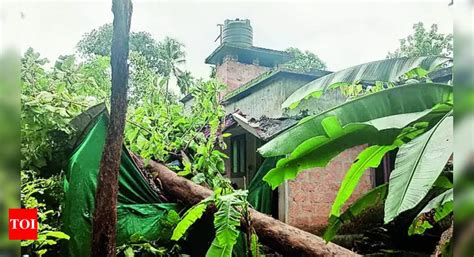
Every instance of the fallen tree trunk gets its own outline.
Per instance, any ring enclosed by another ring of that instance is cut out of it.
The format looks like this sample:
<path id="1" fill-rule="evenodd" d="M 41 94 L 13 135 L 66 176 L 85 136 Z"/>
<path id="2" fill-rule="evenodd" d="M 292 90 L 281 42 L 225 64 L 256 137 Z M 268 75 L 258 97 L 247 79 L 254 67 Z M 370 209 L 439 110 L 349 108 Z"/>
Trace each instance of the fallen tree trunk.
<path id="1" fill-rule="evenodd" d="M 323 239 L 314 235 L 291 226 L 252 209 L 250 210 L 253 226 L 261 242 L 282 254 L 286 256 L 312 256 L 360 256 L 349 250 L 335 244 L 331 243 L 326 244 Z M 163 165 L 151 161 L 147 168 L 154 177 L 158 178 L 165 193 L 188 205 L 194 205 L 212 194 L 212 191 L 178 175 Z"/>

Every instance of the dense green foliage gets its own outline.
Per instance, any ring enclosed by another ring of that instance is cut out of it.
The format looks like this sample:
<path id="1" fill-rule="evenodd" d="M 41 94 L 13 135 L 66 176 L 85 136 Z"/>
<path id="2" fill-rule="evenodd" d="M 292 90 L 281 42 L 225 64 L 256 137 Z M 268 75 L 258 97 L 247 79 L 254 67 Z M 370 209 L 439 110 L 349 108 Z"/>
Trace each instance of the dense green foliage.
<path id="1" fill-rule="evenodd" d="M 297 48 L 292 47 L 285 50 L 285 51 L 293 56 L 293 59 L 283 65 L 285 68 L 296 71 L 302 72 L 306 72 L 310 73 L 319 70 L 325 70 L 327 67 L 325 63 L 315 54 L 309 51 L 303 51 Z"/>
<path id="2" fill-rule="evenodd" d="M 125 133 L 125 143 L 131 150 L 144 158 L 156 160 L 166 163 L 180 175 L 188 177 L 195 182 L 215 189 L 216 194 L 212 202 L 217 207 L 215 228 L 217 237 L 209 250 L 209 256 L 213 253 L 232 252 L 233 245 L 237 242 L 241 217 L 246 215 L 246 192 L 234 191 L 228 179 L 223 177 L 225 155 L 215 148 L 225 148 L 221 126 L 225 113 L 218 100 L 217 93 L 225 86 L 215 81 L 199 82 L 188 84 L 188 89 L 194 100 L 194 105 L 187 111 L 173 94 L 166 89 L 166 81 L 149 66 L 147 59 L 138 52 L 132 52 L 130 56 L 131 67 L 130 71 L 129 96 L 130 100 Z M 75 117 L 95 104 L 108 101 L 110 94 L 110 58 L 106 56 L 94 55 L 79 63 L 73 55 L 61 56 L 51 68 L 46 68 L 48 61 L 29 48 L 22 59 L 22 168 L 25 175 L 22 192 L 29 197 L 22 198 L 23 206 L 39 208 L 43 226 L 40 230 L 41 241 L 28 241 L 23 244 L 39 254 L 52 250 L 57 251 L 56 247 L 57 241 L 69 238 L 60 231 L 59 218 L 61 213 L 51 210 L 58 209 L 61 203 L 61 170 L 71 151 L 68 141 L 76 134 L 69 122 Z M 135 237 L 129 244 L 117 247 L 117 251 L 132 257 L 136 252 L 146 253 L 152 256 L 160 256 L 180 253 L 179 242 L 164 246 L 154 241 L 144 241 Z M 176 240 L 184 236 L 186 231 L 202 214 L 207 206 L 199 205 L 190 209 L 178 225 L 179 216 L 169 217 L 171 229 L 169 236 Z M 253 238 L 255 252 L 258 244 L 256 236 L 248 235 Z M 176 56 L 172 54 L 168 60 L 174 62 Z M 174 235 L 171 233 L 177 223 Z"/>
<path id="3" fill-rule="evenodd" d="M 403 39 L 400 39 L 400 47 L 393 52 L 389 52 L 386 58 L 412 57 L 433 55 L 444 56 L 452 56 L 453 52 L 453 34 L 443 34 L 438 32 L 438 28 L 437 24 L 432 24 L 430 30 L 427 30 L 422 22 L 420 22 L 413 25 L 414 32 L 410 35 Z"/>
<path id="4" fill-rule="evenodd" d="M 113 28 L 112 24 L 105 24 L 84 34 L 81 40 L 77 43 L 76 47 L 79 53 L 80 54 L 85 57 L 102 56 L 110 56 L 111 49 Z M 132 32 L 130 36 L 130 51 L 139 53 L 146 58 L 151 68 L 157 68 L 156 64 L 159 59 L 159 55 L 157 49 L 157 43 L 148 32 L 141 31 L 139 32 Z"/>
<path id="5" fill-rule="evenodd" d="M 45 254 L 53 247 L 57 246 L 58 241 L 63 239 L 68 240 L 69 236 L 57 229 L 60 227 L 56 219 L 60 215 L 59 210 L 55 210 L 49 209 L 44 199 L 38 199 L 42 195 L 47 194 L 60 197 L 61 188 L 58 188 L 60 179 L 58 176 L 54 176 L 47 179 L 37 177 L 33 171 L 23 171 L 21 174 L 21 201 L 24 208 L 36 208 L 38 211 L 38 240 L 32 240 L 22 241 L 21 246 L 23 247 L 27 247 L 39 257 Z"/>
<path id="6" fill-rule="evenodd" d="M 47 60 L 42 58 L 30 48 L 22 58 L 21 67 L 21 84 L 22 88 L 21 101 L 21 148 L 22 158 L 21 162 L 22 176 L 22 206 L 29 208 L 38 207 L 40 225 L 39 229 L 40 241 L 26 241 L 22 244 L 38 254 L 43 254 L 56 245 L 57 241 L 69 238 L 60 232 L 59 214 L 58 210 L 61 203 L 62 191 L 61 167 L 70 150 L 68 144 L 74 131 L 68 124 L 72 119 L 83 111 L 107 97 L 106 89 L 109 82 L 102 77 L 107 70 L 102 58 L 95 58 L 85 63 L 77 64 L 73 56 L 62 56 L 51 69 L 46 69 Z M 94 95 L 88 95 L 93 92 L 97 93 Z"/>
<path id="7" fill-rule="evenodd" d="M 130 37 L 130 50 L 132 54 L 137 53 L 144 59 L 143 63 L 148 71 L 160 76 L 160 83 L 164 84 L 168 87 L 171 77 L 175 78 L 181 93 L 186 94 L 193 83 L 194 79 L 189 71 L 184 71 L 179 67 L 185 63 L 185 59 L 186 55 L 184 49 L 184 44 L 174 39 L 167 37 L 158 43 L 148 32 L 141 31 L 139 32 L 131 32 Z M 112 24 L 106 24 L 83 35 L 82 39 L 78 43 L 76 47 L 79 53 L 86 58 L 93 58 L 99 56 L 110 56 L 110 51 L 112 39 Z"/>
<path id="8" fill-rule="evenodd" d="M 406 83 L 408 79 L 421 75 L 426 75 L 427 73 L 436 69 L 441 65 L 450 60 L 447 58 L 432 56 L 422 57 L 406 58 L 406 57 L 377 61 L 356 65 L 324 76 L 310 82 L 297 90 L 286 99 L 282 105 L 283 108 L 295 108 L 303 100 L 318 101 L 318 97 L 328 90 L 342 88 L 354 85 L 362 92 L 362 84 L 389 87 L 384 84 L 402 84 Z"/>

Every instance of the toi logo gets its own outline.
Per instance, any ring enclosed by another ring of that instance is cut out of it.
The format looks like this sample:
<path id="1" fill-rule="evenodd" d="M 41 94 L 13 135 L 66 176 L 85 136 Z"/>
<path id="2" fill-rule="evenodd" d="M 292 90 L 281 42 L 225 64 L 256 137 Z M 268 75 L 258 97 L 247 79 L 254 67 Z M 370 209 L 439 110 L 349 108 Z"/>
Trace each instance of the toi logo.
<path id="1" fill-rule="evenodd" d="M 37 218 L 37 209 L 9 209 L 9 240 L 37 240 L 37 233 L 38 229 Z"/>

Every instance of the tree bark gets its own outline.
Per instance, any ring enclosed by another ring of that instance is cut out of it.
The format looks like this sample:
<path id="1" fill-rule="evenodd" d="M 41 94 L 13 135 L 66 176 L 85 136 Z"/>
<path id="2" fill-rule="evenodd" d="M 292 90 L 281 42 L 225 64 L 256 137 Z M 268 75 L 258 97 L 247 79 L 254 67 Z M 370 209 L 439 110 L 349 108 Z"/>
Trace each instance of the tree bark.
<path id="1" fill-rule="evenodd" d="M 129 54 L 129 37 L 132 8 L 132 4 L 130 0 L 113 0 L 112 11 L 114 15 L 113 26 L 113 34 L 111 50 L 112 83 L 111 96 L 111 110 L 108 125 L 104 149 L 100 165 L 98 183 L 95 200 L 95 210 L 93 218 L 92 246 L 91 253 L 92 257 L 111 257 L 115 256 L 115 243 L 117 216 L 116 210 L 118 189 L 118 176 L 121 158 L 123 140 L 127 105 L 127 94 L 129 67 L 127 62 Z"/>
<path id="2" fill-rule="evenodd" d="M 279 221 L 250 208 L 249 212 L 252 219 L 253 226 L 261 242 L 282 254 L 293 257 L 302 256 L 314 257 L 325 256 L 359 256 L 358 254 L 335 244 L 331 243 L 326 244 L 323 239 L 307 232 L 301 230 Z M 147 168 L 152 175 L 159 179 L 165 193 L 179 201 L 189 205 L 193 205 L 199 202 L 213 193 L 211 190 L 196 184 L 189 180 L 179 176 L 165 166 L 155 162 L 151 161 Z"/>

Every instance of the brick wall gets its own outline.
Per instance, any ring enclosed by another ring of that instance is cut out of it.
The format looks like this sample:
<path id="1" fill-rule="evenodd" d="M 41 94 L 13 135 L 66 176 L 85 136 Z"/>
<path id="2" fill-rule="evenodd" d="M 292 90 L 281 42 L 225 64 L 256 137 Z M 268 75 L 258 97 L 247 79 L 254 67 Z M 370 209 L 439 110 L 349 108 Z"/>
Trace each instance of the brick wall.
<path id="1" fill-rule="evenodd" d="M 227 58 L 222 65 L 217 66 L 216 71 L 216 77 L 218 81 L 222 82 L 228 86 L 227 89 L 220 95 L 222 96 L 231 91 L 239 87 L 255 78 L 264 73 L 270 70 L 270 68 L 251 64 L 240 63 L 233 59 Z"/>
<path id="2" fill-rule="evenodd" d="M 363 150 L 365 146 L 359 146 L 347 150 L 339 155 L 329 163 L 327 167 L 310 169 L 300 173 L 296 179 L 288 182 L 288 222 L 289 224 L 313 233 L 321 233 L 327 223 L 331 207 L 345 173 L 357 156 L 359 152 Z M 372 188 L 371 171 L 366 171 L 353 195 L 349 201 L 352 202 Z"/>

